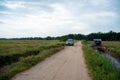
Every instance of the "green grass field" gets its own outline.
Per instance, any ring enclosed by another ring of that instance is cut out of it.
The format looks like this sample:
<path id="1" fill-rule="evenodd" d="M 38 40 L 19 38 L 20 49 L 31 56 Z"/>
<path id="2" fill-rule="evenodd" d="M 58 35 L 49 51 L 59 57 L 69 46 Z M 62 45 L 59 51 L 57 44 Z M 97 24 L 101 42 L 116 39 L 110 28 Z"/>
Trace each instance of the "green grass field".
<path id="1" fill-rule="evenodd" d="M 106 46 L 108 48 L 113 48 L 115 50 L 113 51 L 120 54 L 120 41 L 103 41 L 103 46 Z"/>
<path id="2" fill-rule="evenodd" d="M 51 41 L 45 40 L 0 40 L 0 55 L 4 55 L 2 54 L 7 55 L 11 54 L 9 55 L 14 54 L 22 54 L 26 52 L 27 50 L 40 47 L 54 45 L 60 42 L 56 40 L 49 40 Z"/>
<path id="3" fill-rule="evenodd" d="M 91 43 L 92 42 L 82 41 L 83 45 L 83 48 L 84 54 L 88 68 L 89 68 L 91 77 L 94 79 L 92 80 L 120 80 L 120 69 L 117 69 L 107 58 L 102 56 L 100 53 L 89 46 Z M 103 44 L 106 45 L 104 44 L 108 45 L 106 43 L 108 42 L 104 42 Z"/>
<path id="4" fill-rule="evenodd" d="M 120 53 L 120 41 L 102 41 L 102 46 L 104 46 L 108 48 L 113 48 L 114 50 L 114 52 L 119 53 Z M 92 41 L 87 41 L 87 42 L 90 46 L 92 43 Z"/>
<path id="5" fill-rule="evenodd" d="M 41 61 L 45 59 L 45 58 L 50 56 L 60 50 L 64 48 L 64 43 L 62 42 L 57 41 L 59 40 L 3 40 L 5 41 L 1 40 L 0 41 L 0 80 L 8 80 L 17 73 L 25 70 L 36 64 Z"/>
<path id="6" fill-rule="evenodd" d="M 103 46 L 110 50 L 109 53 L 114 57 L 120 60 L 120 41 L 102 41 L 102 46 Z M 87 41 L 87 43 L 89 46 L 92 45 L 92 41 Z"/>
<path id="7" fill-rule="evenodd" d="M 48 40 L 50 41 L 46 40 L 3 40 L 5 41 L 1 40 L 0 43 L 0 64 L 1 62 L 0 66 L 7 65 L 5 64 L 10 64 L 10 63 L 18 61 L 19 57 L 26 57 L 31 55 L 35 55 L 39 53 L 41 51 L 48 48 L 58 44 L 60 44 L 60 42 L 56 40 Z"/>

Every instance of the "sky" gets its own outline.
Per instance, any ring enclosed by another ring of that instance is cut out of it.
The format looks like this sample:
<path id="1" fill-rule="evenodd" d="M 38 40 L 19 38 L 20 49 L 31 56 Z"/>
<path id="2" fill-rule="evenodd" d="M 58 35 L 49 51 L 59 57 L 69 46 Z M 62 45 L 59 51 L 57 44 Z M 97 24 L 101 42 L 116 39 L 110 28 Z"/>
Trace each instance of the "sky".
<path id="1" fill-rule="evenodd" d="M 83 34 L 87 34 L 95 32 L 109 32 L 110 30 L 118 32 L 120 32 L 120 0 L 0 0 L 0 38 L 9 38 L 28 37 L 38 37 L 55 36 L 59 36 L 69 34 L 77 34 L 79 33 Z"/>

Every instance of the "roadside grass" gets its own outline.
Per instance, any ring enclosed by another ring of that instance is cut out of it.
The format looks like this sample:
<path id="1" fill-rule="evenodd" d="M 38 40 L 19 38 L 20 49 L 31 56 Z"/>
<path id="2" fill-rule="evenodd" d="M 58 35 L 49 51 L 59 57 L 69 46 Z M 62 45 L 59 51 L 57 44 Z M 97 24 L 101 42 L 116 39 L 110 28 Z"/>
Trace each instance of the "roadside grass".
<path id="1" fill-rule="evenodd" d="M 120 59 L 120 41 L 103 41 L 103 46 L 108 47 L 106 48 L 110 49 L 109 53 L 114 57 L 118 59 L 119 61 Z"/>
<path id="2" fill-rule="evenodd" d="M 120 60 L 120 41 L 102 41 L 102 46 L 106 47 L 109 54 L 112 54 L 110 55 Z M 92 41 L 90 41 L 86 42 L 89 43 L 90 46 L 92 43 Z"/>
<path id="3" fill-rule="evenodd" d="M 52 55 L 53 54 L 54 54 L 64 48 L 63 44 L 58 44 L 54 45 L 48 46 L 50 47 L 41 51 L 36 55 L 33 55 L 25 57 L 21 57 L 18 62 L 14 63 L 12 63 L 12 64 L 7 66 L 6 68 L 7 69 L 3 71 L 1 75 L 0 73 L 0 80 L 8 80 L 16 74 L 30 68 L 31 67 L 39 62 L 44 60 L 46 58 Z"/>
<path id="4" fill-rule="evenodd" d="M 32 49 L 37 47 L 48 46 L 53 45 L 59 43 L 59 41 L 57 40 L 0 40 L 0 55 L 8 55 L 19 54 L 23 54 L 27 51 L 26 50 Z"/>
<path id="5" fill-rule="evenodd" d="M 103 41 L 103 46 L 106 46 L 108 48 L 113 48 L 115 53 L 119 53 L 120 55 L 120 41 Z"/>
<path id="6" fill-rule="evenodd" d="M 88 46 L 86 41 L 82 41 L 83 46 L 84 56 L 86 60 L 87 65 L 90 71 L 90 74 L 93 80 L 120 80 L 120 69 L 117 69 L 107 58 L 103 56 L 97 51 Z"/>
<path id="7" fill-rule="evenodd" d="M 1 40 L 0 41 L 0 67 L 4 66 L 5 65 L 11 64 L 18 61 L 20 57 L 26 57 L 32 55 L 36 55 L 41 51 L 47 49 L 51 48 L 49 47 L 54 47 L 55 45 L 64 44 L 56 40 L 3 40 L 5 41 Z"/>

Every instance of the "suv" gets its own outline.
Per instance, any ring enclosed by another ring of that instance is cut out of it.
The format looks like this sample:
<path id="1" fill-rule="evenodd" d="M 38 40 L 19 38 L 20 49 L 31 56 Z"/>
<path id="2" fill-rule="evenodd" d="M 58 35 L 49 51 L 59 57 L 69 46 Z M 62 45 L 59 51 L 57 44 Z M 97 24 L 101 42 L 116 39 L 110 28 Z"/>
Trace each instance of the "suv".
<path id="1" fill-rule="evenodd" d="M 74 40 L 73 39 L 69 39 L 66 41 L 66 45 L 70 45 L 73 46 L 74 44 Z"/>

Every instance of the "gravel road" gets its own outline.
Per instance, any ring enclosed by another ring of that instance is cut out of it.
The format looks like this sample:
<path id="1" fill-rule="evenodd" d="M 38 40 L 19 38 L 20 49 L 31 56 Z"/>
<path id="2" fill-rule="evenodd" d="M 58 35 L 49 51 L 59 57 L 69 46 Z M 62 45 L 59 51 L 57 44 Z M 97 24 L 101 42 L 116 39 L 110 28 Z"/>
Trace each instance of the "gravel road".
<path id="1" fill-rule="evenodd" d="M 88 69 L 87 69 L 83 55 L 82 49 L 81 42 L 77 42 L 74 46 L 70 46 L 64 47 L 66 48 L 56 54 L 48 58 L 34 66 L 28 70 L 27 70 L 23 72 L 19 73 L 12 78 L 11 80 L 91 80 L 91 79 L 88 73 Z"/>

